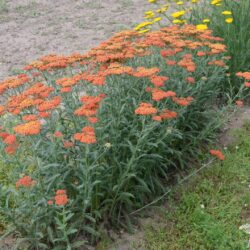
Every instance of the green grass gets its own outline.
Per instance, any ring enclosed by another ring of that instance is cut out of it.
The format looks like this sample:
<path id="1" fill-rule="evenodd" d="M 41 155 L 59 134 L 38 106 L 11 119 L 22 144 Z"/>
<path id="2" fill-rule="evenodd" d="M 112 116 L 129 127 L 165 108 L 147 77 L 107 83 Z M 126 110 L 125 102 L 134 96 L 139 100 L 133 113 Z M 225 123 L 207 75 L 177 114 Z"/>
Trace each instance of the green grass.
<path id="1" fill-rule="evenodd" d="M 250 182 L 250 123 L 236 133 L 238 140 L 237 144 L 229 147 L 226 154 L 226 159 L 223 164 L 218 163 L 213 165 L 190 183 L 177 190 L 170 203 L 170 211 L 165 212 L 162 219 L 164 225 L 156 228 L 151 225 L 145 226 L 145 249 L 152 250 L 180 250 L 189 249 L 196 250 L 225 250 L 240 250 L 247 249 L 247 243 L 250 238 L 248 235 L 238 229 L 240 225 L 250 223 L 250 189 L 248 186 Z"/>

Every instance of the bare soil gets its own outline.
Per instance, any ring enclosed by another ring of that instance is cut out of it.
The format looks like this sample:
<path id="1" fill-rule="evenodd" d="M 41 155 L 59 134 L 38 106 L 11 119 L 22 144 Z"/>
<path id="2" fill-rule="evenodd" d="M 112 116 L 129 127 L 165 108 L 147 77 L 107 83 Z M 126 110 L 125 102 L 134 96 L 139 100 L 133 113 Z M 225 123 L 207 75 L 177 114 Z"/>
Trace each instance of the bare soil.
<path id="1" fill-rule="evenodd" d="M 75 52 L 83 53 L 118 31 L 131 28 L 136 24 L 143 21 L 143 13 L 149 6 L 146 0 L 62 0 L 58 1 L 50 0 L 1 0 L 0 2 L 6 2 L 6 6 L 0 5 L 0 80 L 11 74 L 16 73 L 26 64 L 36 59 L 41 56 L 51 53 L 62 54 L 69 54 Z"/>

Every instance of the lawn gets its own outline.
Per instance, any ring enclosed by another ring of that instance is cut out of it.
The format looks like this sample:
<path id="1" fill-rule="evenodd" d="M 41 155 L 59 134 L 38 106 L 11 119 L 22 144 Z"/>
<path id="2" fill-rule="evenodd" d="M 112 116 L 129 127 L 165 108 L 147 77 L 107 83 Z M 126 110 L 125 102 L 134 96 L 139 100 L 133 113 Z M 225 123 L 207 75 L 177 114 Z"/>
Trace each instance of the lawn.
<path id="1" fill-rule="evenodd" d="M 145 226 L 145 249 L 156 250 L 167 249 L 171 250 L 178 249 L 198 249 L 202 250 L 215 249 L 247 249 L 247 243 L 250 237 L 238 228 L 242 225 L 250 223 L 250 174 L 250 123 L 247 123 L 243 128 L 236 131 L 237 143 L 229 146 L 225 151 L 226 160 L 222 163 L 218 162 L 211 165 L 201 174 L 197 176 L 188 183 L 177 189 L 168 203 L 168 208 L 161 213 L 161 227 L 149 225 Z"/>

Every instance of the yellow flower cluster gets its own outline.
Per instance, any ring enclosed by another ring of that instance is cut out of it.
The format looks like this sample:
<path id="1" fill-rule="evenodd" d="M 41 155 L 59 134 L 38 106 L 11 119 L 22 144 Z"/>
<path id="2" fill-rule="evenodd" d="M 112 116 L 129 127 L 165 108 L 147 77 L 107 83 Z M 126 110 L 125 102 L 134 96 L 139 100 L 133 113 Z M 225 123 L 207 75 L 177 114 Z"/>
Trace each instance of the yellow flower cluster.
<path id="1" fill-rule="evenodd" d="M 187 23 L 187 20 L 184 18 L 194 9 L 189 4 L 196 4 L 200 2 L 200 0 L 182 0 L 184 1 L 176 0 L 167 0 L 168 4 L 160 4 L 161 0 L 146 0 L 150 3 L 157 7 L 157 9 L 146 11 L 144 17 L 146 20 L 146 22 L 143 22 L 136 26 L 134 29 L 140 33 L 144 33 L 150 31 L 153 24 L 159 22 L 162 18 L 166 18 L 174 24 L 182 25 Z M 198 30 L 205 30 L 209 28 L 210 18 L 203 18 L 202 23 L 198 23 L 196 26 Z M 229 10 L 225 10 L 221 12 L 221 15 L 225 17 L 225 22 L 229 24 L 233 22 L 232 12 Z M 210 4 L 215 7 L 219 6 L 223 6 L 224 0 L 210 0 Z M 175 12 L 173 12 L 168 15 L 165 13 L 174 5 Z"/>

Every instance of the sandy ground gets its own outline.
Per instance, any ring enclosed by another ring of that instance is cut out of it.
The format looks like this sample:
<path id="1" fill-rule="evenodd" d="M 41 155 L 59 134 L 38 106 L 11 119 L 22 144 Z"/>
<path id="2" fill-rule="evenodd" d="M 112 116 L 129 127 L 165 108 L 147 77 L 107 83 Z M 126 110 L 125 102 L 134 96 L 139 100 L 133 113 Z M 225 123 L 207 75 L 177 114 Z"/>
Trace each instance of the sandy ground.
<path id="1" fill-rule="evenodd" d="M 143 21 L 143 13 L 149 6 L 146 0 L 62 0 L 58 1 L 54 0 L 0 0 L 0 80 L 7 76 L 18 72 L 19 69 L 27 63 L 32 61 L 43 55 L 51 53 L 64 54 L 69 54 L 73 52 L 84 52 L 110 36 L 117 31 L 131 28 L 135 24 Z M 6 5 L 2 4 L 6 1 Z"/>

